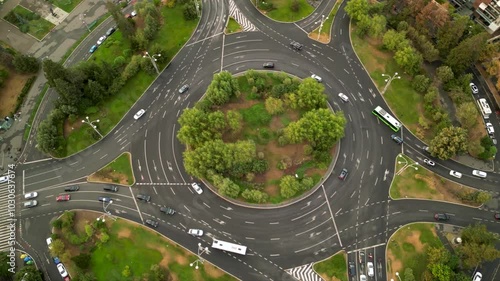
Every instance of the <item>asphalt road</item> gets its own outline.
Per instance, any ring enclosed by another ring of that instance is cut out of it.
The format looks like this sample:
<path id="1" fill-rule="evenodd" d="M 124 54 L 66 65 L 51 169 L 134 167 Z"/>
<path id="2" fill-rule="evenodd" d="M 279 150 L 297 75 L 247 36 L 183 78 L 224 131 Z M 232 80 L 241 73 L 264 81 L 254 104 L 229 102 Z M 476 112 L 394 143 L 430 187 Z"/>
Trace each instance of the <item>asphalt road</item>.
<path id="1" fill-rule="evenodd" d="M 112 132 L 98 143 L 76 155 L 60 160 L 49 159 L 17 167 L 18 189 L 24 192 L 39 191 L 40 207 L 20 211 L 22 236 L 40 257 L 48 255 L 44 237 L 31 229 L 45 229 L 49 220 L 63 210 L 79 208 L 103 211 L 103 205 L 97 201 L 97 196 L 110 195 L 114 202 L 107 208 L 112 214 L 142 223 L 150 217 L 160 221 L 159 232 L 194 252 L 198 243 L 209 246 L 213 237 L 249 246 L 248 256 L 236 256 L 213 249 L 203 258 L 243 280 L 293 280 L 286 270 L 326 258 L 342 249 L 349 252 L 349 261 L 356 261 L 361 252 L 373 256 L 375 267 L 374 280 L 387 280 L 385 273 L 385 247 L 390 235 L 403 225 L 417 221 L 433 221 L 433 212 L 446 212 L 452 214 L 451 224 L 462 226 L 478 221 L 486 224 L 491 231 L 499 232 L 498 223 L 493 221 L 493 211 L 453 204 L 420 200 L 391 200 L 387 195 L 394 173 L 396 155 L 403 152 L 418 161 L 426 156 L 422 150 L 423 143 L 406 131 L 401 131 L 405 142 L 401 147 L 390 139 L 391 131 L 370 113 L 376 105 L 388 108 L 354 53 L 349 38 L 349 20 L 341 6 L 334 21 L 332 43 L 325 45 L 309 40 L 304 30 L 314 29 L 323 11 L 329 10 L 333 1 L 324 1 L 312 16 L 295 24 L 276 23 L 259 14 L 247 0 L 235 3 L 259 31 L 233 34 L 227 36 L 222 33 L 229 10 L 227 1 L 213 1 L 204 3 L 200 24 L 190 40 Z M 330 104 L 336 109 L 343 111 L 348 121 L 345 136 L 340 142 L 338 158 L 331 174 L 325 176 L 325 182 L 305 199 L 293 205 L 269 209 L 246 208 L 231 204 L 215 195 L 205 187 L 202 195 L 195 194 L 189 185 L 196 180 L 185 173 L 182 162 L 183 147 L 175 137 L 179 126 L 177 119 L 183 109 L 191 107 L 201 98 L 214 73 L 224 70 L 237 74 L 247 69 L 259 69 L 265 61 L 275 62 L 277 71 L 284 71 L 301 78 L 309 77 L 312 73 L 322 76 Z M 110 194 L 102 191 L 102 185 L 84 184 L 86 176 L 106 165 L 124 151 L 130 151 L 137 184 L 134 188 L 120 188 L 119 192 Z M 470 176 L 470 169 L 456 162 L 436 160 L 437 166 L 431 170 L 449 179 L 449 169 L 464 172 L 464 177 L 454 180 L 460 183 L 494 191 L 500 176 L 492 173 L 484 181 Z M 62 191 L 64 186 L 80 182 L 81 190 L 72 194 L 72 201 L 56 203 L 54 197 Z M 79 47 L 74 61 L 85 59 L 85 53 L 100 35 L 99 31 Z M 186 234 L 188 228 L 203 228 L 207 234 L 199 240 Z M 152 203 L 139 202 L 134 199 L 138 192 L 152 195 Z M 160 206 L 173 207 L 178 213 L 173 216 L 167 216 L 158 211 Z M 293 39 L 305 45 L 302 51 L 294 51 L 288 45 Z M 338 180 L 337 175 L 343 167 L 351 172 L 345 181 Z M 357 261 L 357 277 L 366 270 L 366 262 Z M 140 109 L 146 109 L 146 114 L 137 121 L 131 117 Z M 337 95 L 341 92 L 349 96 L 350 103 L 342 103 Z M 186 83 L 191 87 L 187 93 L 180 95 L 177 90 Z M 47 265 L 50 277 L 58 276 L 55 267 Z"/>

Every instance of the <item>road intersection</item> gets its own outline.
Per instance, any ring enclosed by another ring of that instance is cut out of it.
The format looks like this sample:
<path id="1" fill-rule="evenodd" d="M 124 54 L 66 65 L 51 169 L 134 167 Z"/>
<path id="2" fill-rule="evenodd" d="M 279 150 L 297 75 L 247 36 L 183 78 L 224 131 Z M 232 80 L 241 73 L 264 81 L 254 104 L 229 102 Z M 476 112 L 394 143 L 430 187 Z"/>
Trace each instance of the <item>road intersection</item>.
<path id="1" fill-rule="evenodd" d="M 40 257 L 47 251 L 40 233 L 30 229 L 47 229 L 44 237 L 49 235 L 48 221 L 65 209 L 85 209 L 103 211 L 102 203 L 96 200 L 105 193 L 114 199 L 108 209 L 115 215 L 141 223 L 148 218 L 155 218 L 161 222 L 157 230 L 195 253 L 199 242 L 209 246 L 213 237 L 249 246 L 249 255 L 242 257 L 214 250 L 204 258 L 243 280 L 293 280 L 294 276 L 304 276 L 305 280 L 316 280 L 310 269 L 311 263 L 328 257 L 342 249 L 348 251 L 349 261 L 357 261 L 360 251 L 373 257 L 376 266 L 374 280 L 387 280 L 385 269 L 385 246 L 391 234 L 407 223 L 418 221 L 433 222 L 433 212 L 446 212 L 452 214 L 452 223 L 463 227 L 477 220 L 486 224 L 491 231 L 500 232 L 491 210 L 446 203 L 412 199 L 392 200 L 387 194 L 394 174 L 394 161 L 401 151 L 418 161 L 425 156 L 422 151 L 423 144 L 405 129 L 402 149 L 390 139 L 391 131 L 370 114 L 374 107 L 385 103 L 353 51 L 349 37 L 349 20 L 341 6 L 332 26 L 332 43 L 324 45 L 308 39 L 306 32 L 314 29 L 322 13 L 316 12 L 310 18 L 294 24 L 277 23 L 260 14 L 249 1 L 205 1 L 199 27 L 185 46 L 114 129 L 99 142 L 78 154 L 60 160 L 49 159 L 18 165 L 16 185 L 23 193 L 39 191 L 39 207 L 20 211 L 20 223 L 23 239 L 31 243 Z M 249 208 L 232 204 L 208 191 L 200 195 L 195 194 L 189 184 L 195 180 L 185 173 L 182 161 L 183 146 L 176 140 L 177 120 L 183 109 L 193 106 L 202 96 L 214 74 L 222 70 L 239 73 L 249 69 L 259 69 L 265 61 L 275 62 L 276 69 L 300 77 L 308 77 L 313 73 L 323 77 L 328 99 L 335 109 L 344 111 L 347 121 L 346 134 L 340 143 L 338 158 L 331 174 L 325 176 L 323 184 L 300 202 L 279 208 Z M 87 175 L 103 167 L 125 151 L 130 151 L 137 188 L 122 188 L 111 195 L 102 191 L 102 185 L 85 183 Z M 222 33 L 229 13 L 236 8 L 244 14 L 251 31 L 229 35 Z M 486 181 L 464 175 L 460 183 L 481 188 L 496 193 L 500 175 L 491 174 Z M 447 179 L 450 168 L 469 176 L 471 169 L 456 162 L 436 160 L 437 166 L 432 170 Z M 56 203 L 54 197 L 63 191 L 63 187 L 79 183 L 82 189 L 73 194 L 70 202 Z M 205 229 L 207 236 L 200 238 L 193 238 L 185 233 L 188 228 Z M 159 211 L 159 206 L 168 206 L 178 210 L 175 216 L 167 217 Z M 135 197 L 139 191 L 152 196 L 152 203 L 136 202 Z M 329 11 L 335 1 L 323 1 L 316 11 Z M 341 181 L 336 177 L 343 167 L 351 171 L 346 181 Z M 288 46 L 291 40 L 305 45 L 303 51 L 294 51 Z M 131 117 L 141 108 L 146 110 L 146 115 L 137 121 Z M 351 102 L 344 104 L 336 97 L 339 92 L 347 94 Z M 178 89 L 185 84 L 191 85 L 186 95 L 178 95 Z M 357 262 L 358 274 L 365 264 Z M 86 49 L 82 47 L 80 58 Z"/>

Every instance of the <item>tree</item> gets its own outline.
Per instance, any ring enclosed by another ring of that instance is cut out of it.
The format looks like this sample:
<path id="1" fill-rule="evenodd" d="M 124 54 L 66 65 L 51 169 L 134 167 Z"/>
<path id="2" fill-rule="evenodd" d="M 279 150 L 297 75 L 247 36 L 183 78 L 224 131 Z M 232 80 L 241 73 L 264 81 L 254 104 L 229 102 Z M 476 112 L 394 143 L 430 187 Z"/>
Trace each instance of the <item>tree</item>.
<path id="1" fill-rule="evenodd" d="M 266 193 L 259 190 L 253 189 L 245 189 L 242 193 L 242 197 L 249 201 L 256 203 L 264 203 L 268 201 L 269 197 L 270 196 Z"/>
<path id="2" fill-rule="evenodd" d="M 86 253 L 82 253 L 78 255 L 71 258 L 71 259 L 75 264 L 75 265 L 81 269 L 85 270 L 89 268 L 91 263 L 91 255 Z"/>
<path id="3" fill-rule="evenodd" d="M 222 181 L 221 185 L 218 186 L 219 193 L 224 196 L 227 196 L 232 198 L 236 198 L 238 197 L 240 192 L 240 188 L 238 185 L 228 178 L 224 178 Z"/>
<path id="4" fill-rule="evenodd" d="M 226 128 L 226 118 L 222 112 L 218 111 L 211 113 L 207 113 L 195 107 L 196 108 L 185 109 L 179 119 L 181 127 L 177 135 L 177 137 L 182 144 L 198 147 L 204 143 L 204 142 L 216 139 L 221 139 L 222 135 L 222 130 Z"/>
<path id="5" fill-rule="evenodd" d="M 404 272 L 404 281 L 415 281 L 415 276 L 414 278 L 413 270 L 410 268 L 406 268 Z"/>
<path id="6" fill-rule="evenodd" d="M 294 196 L 300 189 L 300 184 L 295 177 L 290 175 L 285 175 L 287 176 L 282 177 L 279 184 L 280 188 L 280 194 L 285 198 L 290 198 Z"/>
<path id="7" fill-rule="evenodd" d="M 451 280 L 452 274 L 453 273 L 449 266 L 445 264 L 439 263 L 435 264 L 429 264 L 429 268 L 436 281 L 447 281 Z"/>
<path id="8" fill-rule="evenodd" d="M 420 69 L 420 65 L 422 64 L 423 60 L 422 56 L 417 50 L 410 46 L 408 46 L 403 48 L 396 51 L 394 58 L 397 64 L 401 67 L 407 72 L 412 75 L 417 74 Z"/>
<path id="9" fill-rule="evenodd" d="M 266 99 L 265 104 L 266 110 L 269 114 L 273 115 L 277 115 L 280 114 L 284 112 L 284 102 L 280 99 L 272 97 L 270 97 Z"/>
<path id="10" fill-rule="evenodd" d="M 456 114 L 457 117 L 462 126 L 467 129 L 471 129 L 476 125 L 477 121 L 478 110 L 474 102 L 467 102 L 460 104 L 457 109 Z"/>
<path id="11" fill-rule="evenodd" d="M 372 37 L 378 38 L 379 37 L 386 31 L 387 20 L 385 16 L 377 14 L 372 17 L 371 21 L 371 25 L 368 31 L 368 34 Z"/>
<path id="12" fill-rule="evenodd" d="M 35 73 L 39 71 L 40 65 L 39 61 L 34 57 L 25 55 L 18 55 L 14 57 L 13 64 L 17 71 L 23 73 Z"/>
<path id="13" fill-rule="evenodd" d="M 118 29 L 122 32 L 123 36 L 129 40 L 132 40 L 135 34 L 135 31 L 134 22 L 124 17 L 120 7 L 116 5 L 110 1 L 107 1 L 105 5 L 109 13 L 110 13 L 118 27 Z"/>
<path id="14" fill-rule="evenodd" d="M 152 265 L 148 274 L 148 278 L 145 280 L 152 281 L 170 281 L 173 279 L 172 278 L 169 271 L 158 265 Z"/>
<path id="15" fill-rule="evenodd" d="M 324 88 L 323 84 L 319 83 L 313 78 L 305 78 L 299 86 L 297 93 L 296 107 L 307 109 L 311 109 L 324 108 L 326 105 L 326 95 L 322 92 L 324 92 Z"/>
<path id="16" fill-rule="evenodd" d="M 446 83 L 454 79 L 454 75 L 453 70 L 448 66 L 444 65 L 439 67 L 436 69 L 436 76 L 440 79 L 442 83 Z"/>
<path id="17" fill-rule="evenodd" d="M 227 71 L 223 71 L 214 75 L 211 83 L 208 87 L 206 93 L 205 99 L 207 99 L 211 104 L 216 105 L 222 105 L 226 103 L 233 97 L 239 95 L 238 83 L 236 79 Z"/>
<path id="18" fill-rule="evenodd" d="M 146 39 L 151 40 L 155 37 L 160 27 L 160 23 L 158 19 L 154 18 L 153 16 L 148 14 L 148 16 L 147 14 L 144 21 L 145 23 L 144 32 Z"/>
<path id="19" fill-rule="evenodd" d="M 18 270 L 14 276 L 14 280 L 17 281 L 43 281 L 43 273 L 34 266 L 32 265 L 28 265 L 22 267 Z"/>
<path id="20" fill-rule="evenodd" d="M 53 241 L 50 248 L 50 252 L 52 255 L 53 256 L 59 256 L 63 254 L 65 250 L 65 246 L 62 240 L 58 239 L 54 240 Z"/>
<path id="21" fill-rule="evenodd" d="M 459 249 L 459 251 L 462 257 L 463 265 L 467 268 L 473 268 L 487 261 L 492 261 L 500 257 L 500 252 L 495 248 L 495 244 L 499 238 L 495 234 L 488 231 L 485 225 L 479 224 L 467 226 L 462 232 L 462 238 L 463 242 Z"/>
<path id="22" fill-rule="evenodd" d="M 467 16 L 460 16 L 455 13 L 455 20 L 446 22 L 443 26 L 438 29 L 437 36 L 437 44 L 436 46 L 440 53 L 442 57 L 446 57 L 449 53 L 451 49 L 455 48 L 458 44 L 464 33 L 464 32 L 468 25 L 469 20 Z"/>
<path id="23" fill-rule="evenodd" d="M 372 25 L 372 17 L 371 17 L 368 15 L 361 15 L 359 19 L 356 24 L 356 34 L 360 37 L 362 37 L 366 35 L 370 29 Z"/>
<path id="24" fill-rule="evenodd" d="M 367 0 L 352 0 L 346 3 L 345 10 L 346 12 L 350 18 L 356 21 L 359 21 L 364 15 L 368 15 L 369 9 L 369 5 Z"/>
<path id="25" fill-rule="evenodd" d="M 382 41 L 385 48 L 391 51 L 395 51 L 402 48 L 410 45 L 409 41 L 406 38 L 406 32 L 396 32 L 395 30 L 391 29 L 384 34 Z"/>
<path id="26" fill-rule="evenodd" d="M 53 61 L 49 59 L 45 59 L 44 61 L 43 59 L 43 66 L 44 74 L 48 82 L 51 87 L 55 87 L 55 82 L 53 82 L 57 79 L 64 79 L 68 76 L 68 72 L 62 65 L 62 64 L 54 62 Z"/>
<path id="27" fill-rule="evenodd" d="M 428 89 L 431 83 L 431 80 L 427 77 L 424 75 L 416 75 L 413 79 L 412 84 L 412 88 L 416 90 L 417 92 L 422 93 L 426 92 Z"/>
<path id="28" fill-rule="evenodd" d="M 435 1 L 429 1 L 425 7 L 420 11 L 416 18 L 416 22 L 420 28 L 419 30 L 426 32 L 428 36 L 434 37 L 438 29 L 444 26 L 449 20 L 449 15 L 448 10 L 445 6 L 440 4 Z"/>
<path id="29" fill-rule="evenodd" d="M 231 131 L 235 133 L 236 132 L 240 131 L 242 127 L 242 117 L 240 113 L 236 111 L 232 110 L 230 110 L 226 112 L 226 121 Z"/>
<path id="30" fill-rule="evenodd" d="M 197 18 L 198 16 L 198 14 L 196 6 L 194 2 L 195 1 L 190 1 L 186 3 L 185 3 L 183 7 L 183 11 L 184 17 L 186 20 L 193 20 Z"/>
<path id="31" fill-rule="evenodd" d="M 306 139 L 315 150 L 322 150 L 322 151 L 330 149 L 338 140 L 344 136 L 344 128 L 346 121 L 341 111 L 334 113 L 327 109 L 316 109 L 306 113 L 302 118 L 295 122 L 291 122 L 284 130 L 284 133 L 287 139 L 294 143 L 298 143 Z"/>
<path id="32" fill-rule="evenodd" d="M 446 58 L 446 64 L 450 66 L 453 70 L 455 74 L 460 74 L 462 73 L 479 59 L 479 55 L 485 47 L 486 41 L 489 37 L 488 33 L 484 32 L 467 39 L 463 41 L 456 47 L 451 50 L 449 54 Z"/>
<path id="33" fill-rule="evenodd" d="M 467 130 L 459 127 L 450 126 L 441 130 L 433 139 L 430 144 L 430 152 L 432 156 L 437 157 L 443 160 L 446 160 L 460 153 L 467 151 L 468 139 Z"/>
<path id="34" fill-rule="evenodd" d="M 0 280 L 5 281 L 11 281 L 13 278 L 13 272 L 9 271 L 10 268 L 11 270 L 11 266 L 9 265 L 10 259 L 8 255 L 10 253 L 6 252 L 0 252 Z"/>

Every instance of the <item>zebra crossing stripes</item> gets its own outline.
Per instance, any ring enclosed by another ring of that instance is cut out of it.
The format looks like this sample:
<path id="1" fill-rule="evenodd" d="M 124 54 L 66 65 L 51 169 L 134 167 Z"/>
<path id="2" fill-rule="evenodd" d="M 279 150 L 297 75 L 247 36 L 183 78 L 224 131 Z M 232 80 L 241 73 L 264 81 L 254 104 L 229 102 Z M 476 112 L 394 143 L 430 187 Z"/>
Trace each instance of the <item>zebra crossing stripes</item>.
<path id="1" fill-rule="evenodd" d="M 8 182 L 0 185 L 0 239 L 0 252 L 4 251 L 8 251 L 10 247 L 9 242 L 15 240 L 15 236 L 10 236 L 15 234 L 15 217 L 11 216 L 15 214 L 15 205 L 9 205 L 8 198 L 11 190 L 8 186 Z M 16 199 L 9 199 L 13 201 Z"/>
<path id="2" fill-rule="evenodd" d="M 323 279 L 312 269 L 313 263 L 309 264 L 307 264 L 302 266 L 284 270 L 298 280 L 303 281 L 323 281 Z"/>
<path id="3" fill-rule="evenodd" d="M 230 17 L 234 18 L 242 27 L 243 31 L 247 32 L 254 31 L 258 31 L 258 30 L 244 15 L 236 6 L 233 0 L 229 0 L 230 4 L 229 9 L 229 13 Z"/>

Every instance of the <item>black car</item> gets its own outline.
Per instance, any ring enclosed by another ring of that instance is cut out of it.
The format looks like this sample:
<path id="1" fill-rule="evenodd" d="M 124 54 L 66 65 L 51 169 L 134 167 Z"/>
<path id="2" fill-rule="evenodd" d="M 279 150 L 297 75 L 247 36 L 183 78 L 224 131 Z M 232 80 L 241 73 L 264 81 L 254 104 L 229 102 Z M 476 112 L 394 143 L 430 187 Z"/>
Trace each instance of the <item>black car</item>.
<path id="1" fill-rule="evenodd" d="M 112 185 L 103 187 L 103 190 L 106 191 L 117 192 L 119 188 L 117 187 L 119 186 L 110 186 Z"/>
<path id="2" fill-rule="evenodd" d="M 111 201 L 112 199 L 108 197 L 104 197 L 100 196 L 102 197 L 98 197 L 98 201 L 102 202 L 106 202 L 107 203 Z"/>
<path id="3" fill-rule="evenodd" d="M 106 33 L 107 38 L 108 37 L 115 32 L 116 28 L 117 27 L 112 27 L 108 29 Z"/>
<path id="4" fill-rule="evenodd" d="M 274 63 L 272 62 L 267 62 L 263 64 L 263 68 L 270 68 L 270 69 L 274 68 Z"/>
<path id="5" fill-rule="evenodd" d="M 448 214 L 444 213 L 437 213 L 434 215 L 434 219 L 438 221 L 447 221 L 451 218 L 450 217 Z"/>
<path id="6" fill-rule="evenodd" d="M 150 202 L 151 198 L 151 196 L 143 194 L 138 194 L 136 197 L 137 199 L 142 200 L 146 202 Z"/>
<path id="7" fill-rule="evenodd" d="M 348 175 L 348 170 L 344 168 L 344 170 L 343 168 L 338 178 L 342 180 L 345 180 Z"/>
<path id="8" fill-rule="evenodd" d="M 70 187 L 66 187 L 64 190 L 67 192 L 72 192 L 77 191 L 79 190 L 79 186 L 68 186 Z"/>
<path id="9" fill-rule="evenodd" d="M 297 42 L 293 41 L 290 44 L 291 47 L 295 50 L 301 50 L 303 47 L 303 45 Z"/>
<path id="10" fill-rule="evenodd" d="M 168 215 L 173 215 L 175 214 L 175 210 L 169 207 L 163 206 L 165 207 L 160 207 L 160 211 Z"/>
<path id="11" fill-rule="evenodd" d="M 352 262 L 349 262 L 349 275 L 352 276 L 356 276 L 356 268 L 354 262 L 350 261 Z"/>
<path id="12" fill-rule="evenodd" d="M 157 228 L 159 224 L 159 222 L 154 220 L 153 220 L 148 219 L 144 222 L 148 225 L 152 227 Z"/>

